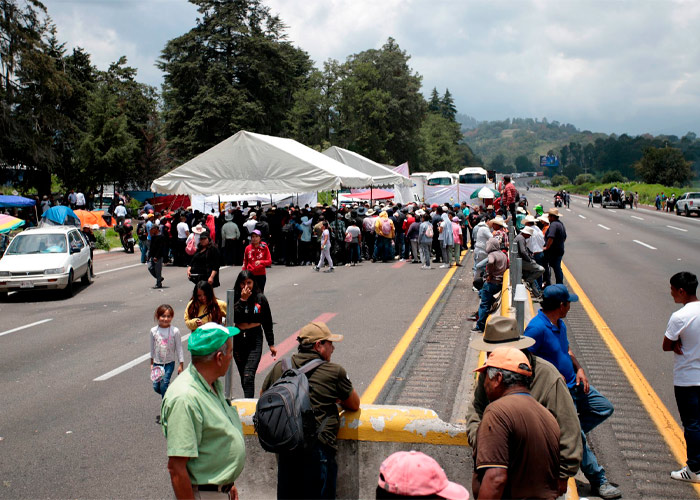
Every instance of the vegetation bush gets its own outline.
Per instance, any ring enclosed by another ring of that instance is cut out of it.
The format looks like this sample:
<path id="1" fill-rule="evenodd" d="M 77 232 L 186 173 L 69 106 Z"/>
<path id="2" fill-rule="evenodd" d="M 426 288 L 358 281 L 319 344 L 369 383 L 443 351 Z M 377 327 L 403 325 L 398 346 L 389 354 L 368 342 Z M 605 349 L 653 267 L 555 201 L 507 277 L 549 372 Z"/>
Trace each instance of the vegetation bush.
<path id="1" fill-rule="evenodd" d="M 622 174 L 622 173 L 616 170 L 615 170 L 604 173 L 602 176 L 600 182 L 604 184 L 617 183 L 627 182 L 627 180 Z"/>
<path id="2" fill-rule="evenodd" d="M 96 238 L 95 249 L 97 249 L 109 251 L 110 247 L 106 237 L 103 234 L 101 230 L 95 230 L 94 234 Z"/>
<path id="3" fill-rule="evenodd" d="M 570 180 L 565 176 L 563 175 L 554 175 L 551 180 L 552 186 L 559 186 L 563 185 L 570 184 Z"/>
<path id="4" fill-rule="evenodd" d="M 639 192 L 639 203 L 653 205 L 657 194 L 663 193 L 667 196 L 674 194 L 678 197 L 689 190 L 688 188 L 677 188 L 665 186 L 658 184 L 649 184 L 633 182 L 618 183 L 617 187 L 624 190 L 625 193 L 634 192 Z M 556 191 L 563 189 L 571 193 L 586 195 L 591 191 L 599 190 L 602 193 L 604 189 L 611 187 L 610 183 L 586 183 L 581 185 L 570 184 L 557 186 Z"/>
<path id="5" fill-rule="evenodd" d="M 126 207 L 127 209 L 129 214 L 133 217 L 137 217 L 140 209 L 142 205 L 139 201 L 133 198 L 132 198 L 127 202 Z"/>
<path id="6" fill-rule="evenodd" d="M 575 185 L 581 185 L 585 183 L 591 183 L 595 182 L 595 177 L 591 174 L 580 174 L 575 177 L 575 178 L 573 182 Z"/>

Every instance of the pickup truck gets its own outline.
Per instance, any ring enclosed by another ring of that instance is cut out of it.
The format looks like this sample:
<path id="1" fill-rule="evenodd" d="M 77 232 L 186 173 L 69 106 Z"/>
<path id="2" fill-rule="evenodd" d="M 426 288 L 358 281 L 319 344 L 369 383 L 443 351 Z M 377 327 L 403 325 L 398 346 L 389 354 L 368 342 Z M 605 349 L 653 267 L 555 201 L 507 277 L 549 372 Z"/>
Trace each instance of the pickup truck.
<path id="1" fill-rule="evenodd" d="M 683 214 L 686 216 L 690 216 L 691 212 L 695 212 L 700 214 L 700 192 L 687 192 L 682 195 L 677 199 L 675 207 L 677 216 Z"/>

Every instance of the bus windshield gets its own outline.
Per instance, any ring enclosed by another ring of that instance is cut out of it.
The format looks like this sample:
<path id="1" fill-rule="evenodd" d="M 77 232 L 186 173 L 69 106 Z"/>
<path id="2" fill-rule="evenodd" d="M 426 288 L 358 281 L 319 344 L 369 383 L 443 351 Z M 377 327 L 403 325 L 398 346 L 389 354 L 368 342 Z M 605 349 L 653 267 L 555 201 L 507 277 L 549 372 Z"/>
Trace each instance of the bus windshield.
<path id="1" fill-rule="evenodd" d="M 442 185 L 451 185 L 452 181 L 451 177 L 443 177 L 439 178 L 435 178 L 427 180 L 427 185 L 431 186 Z"/>
<path id="2" fill-rule="evenodd" d="M 485 174 L 473 173 L 467 173 L 459 175 L 459 182 L 462 184 L 487 184 L 487 177 Z"/>

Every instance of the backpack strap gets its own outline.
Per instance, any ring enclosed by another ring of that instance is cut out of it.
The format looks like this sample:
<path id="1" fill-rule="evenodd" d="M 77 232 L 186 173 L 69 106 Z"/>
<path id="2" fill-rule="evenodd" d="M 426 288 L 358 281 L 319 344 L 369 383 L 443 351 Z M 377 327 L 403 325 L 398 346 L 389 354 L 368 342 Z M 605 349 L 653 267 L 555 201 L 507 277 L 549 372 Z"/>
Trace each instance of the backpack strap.
<path id="1" fill-rule="evenodd" d="M 306 374 L 310 371 L 322 364 L 326 363 L 326 361 L 322 359 L 315 359 L 313 360 L 308 362 L 298 369 L 299 373 Z"/>
<path id="2" fill-rule="evenodd" d="M 292 367 L 291 362 L 291 358 L 283 358 L 281 362 L 282 372 L 283 373 L 291 369 Z"/>

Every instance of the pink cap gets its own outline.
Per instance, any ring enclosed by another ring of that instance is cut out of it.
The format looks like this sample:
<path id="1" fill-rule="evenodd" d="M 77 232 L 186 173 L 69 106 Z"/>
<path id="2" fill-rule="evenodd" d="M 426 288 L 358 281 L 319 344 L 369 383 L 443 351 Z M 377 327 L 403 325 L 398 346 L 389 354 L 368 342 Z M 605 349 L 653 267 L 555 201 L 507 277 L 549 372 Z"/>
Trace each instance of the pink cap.
<path id="1" fill-rule="evenodd" d="M 383 489 L 391 493 L 406 496 L 425 496 L 434 495 L 451 500 L 469 500 L 469 494 L 466 488 L 456 483 L 450 482 L 438 462 L 429 456 L 417 451 L 401 451 L 391 455 L 381 464 L 378 484 Z"/>

